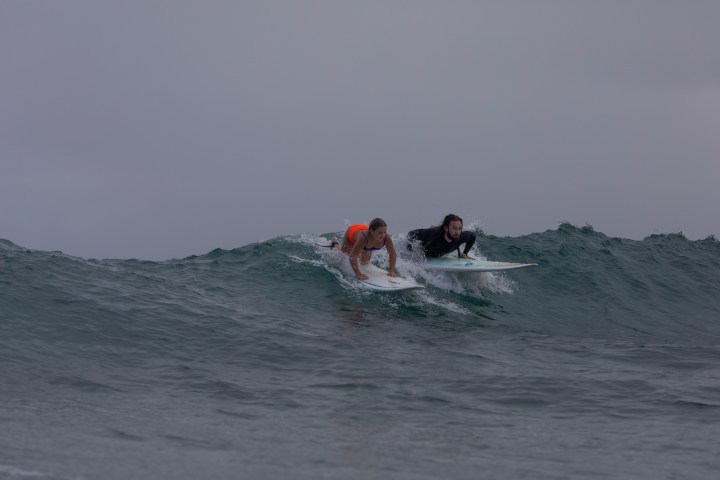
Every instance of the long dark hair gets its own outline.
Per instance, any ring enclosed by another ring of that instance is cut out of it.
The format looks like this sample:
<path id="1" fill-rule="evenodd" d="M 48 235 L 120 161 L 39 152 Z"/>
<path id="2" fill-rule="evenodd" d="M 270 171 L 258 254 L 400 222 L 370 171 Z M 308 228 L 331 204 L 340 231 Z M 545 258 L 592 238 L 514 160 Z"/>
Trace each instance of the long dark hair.
<path id="1" fill-rule="evenodd" d="M 435 227 L 435 232 L 433 236 L 431 241 L 436 239 L 445 233 L 445 228 L 449 228 L 449 224 L 454 221 L 459 221 L 463 224 L 463 220 L 458 216 L 454 214 L 447 214 L 444 218 L 441 224 Z"/>
<path id="2" fill-rule="evenodd" d="M 449 223 L 453 221 L 459 221 L 463 224 L 463 220 L 458 216 L 453 214 L 449 214 L 445 216 L 443 221 L 441 225 L 440 226 L 444 231 L 444 228 L 449 227 Z"/>

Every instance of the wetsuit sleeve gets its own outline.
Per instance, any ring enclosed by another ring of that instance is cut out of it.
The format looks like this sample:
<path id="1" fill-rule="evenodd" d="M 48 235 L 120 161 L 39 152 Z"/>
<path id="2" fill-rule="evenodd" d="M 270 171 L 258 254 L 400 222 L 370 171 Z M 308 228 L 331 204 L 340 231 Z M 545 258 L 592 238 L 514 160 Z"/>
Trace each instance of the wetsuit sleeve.
<path id="1" fill-rule="evenodd" d="M 463 250 L 463 255 L 467 255 L 472 248 L 476 240 L 476 233 L 468 231 L 463 231 L 460 238 L 460 244 L 465 243 L 465 246 Z M 458 254 L 459 252 L 459 244 L 458 246 Z"/>
<path id="2" fill-rule="evenodd" d="M 426 257 L 429 255 L 429 251 L 431 242 L 436 234 L 436 230 L 432 228 L 428 228 L 426 229 L 418 229 L 408 232 L 407 236 L 408 240 L 408 249 L 412 250 L 411 242 L 420 242 L 421 246 Z"/>
<path id="3" fill-rule="evenodd" d="M 418 240 L 419 239 L 419 235 L 421 231 L 420 229 L 416 229 L 418 230 L 413 230 L 409 232 L 408 231 L 407 238 L 407 245 L 406 243 L 407 250 L 412 251 L 412 243 Z"/>

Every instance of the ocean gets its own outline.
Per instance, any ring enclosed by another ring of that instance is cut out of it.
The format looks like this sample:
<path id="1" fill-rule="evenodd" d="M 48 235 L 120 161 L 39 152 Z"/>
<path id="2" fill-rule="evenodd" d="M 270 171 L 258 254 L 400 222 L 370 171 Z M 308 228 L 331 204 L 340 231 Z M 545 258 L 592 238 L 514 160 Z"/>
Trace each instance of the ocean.
<path id="1" fill-rule="evenodd" d="M 490 260 L 538 263 L 536 267 L 502 273 L 446 273 L 425 271 L 414 259 L 401 255 L 397 270 L 427 288 L 405 293 L 372 293 L 359 288 L 336 253 L 322 247 L 333 234 L 295 234 L 245 246 L 159 262 L 128 259 L 85 259 L 50 251 L 31 250 L 0 239 L 0 479 L 668 479 L 720 479 L 720 243 L 714 237 L 692 241 L 679 234 L 657 234 L 638 241 L 611 237 L 587 227 L 562 224 L 557 229 L 518 237 L 497 237 L 480 232 L 472 255 Z M 379 252 L 375 260 L 385 266 L 388 258 Z"/>

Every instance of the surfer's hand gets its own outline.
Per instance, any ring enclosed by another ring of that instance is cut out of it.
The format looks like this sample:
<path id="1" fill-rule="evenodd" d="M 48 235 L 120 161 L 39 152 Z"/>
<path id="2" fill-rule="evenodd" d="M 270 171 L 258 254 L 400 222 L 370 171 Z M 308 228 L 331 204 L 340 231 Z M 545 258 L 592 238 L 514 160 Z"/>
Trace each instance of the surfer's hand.
<path id="1" fill-rule="evenodd" d="M 388 276 L 393 277 L 397 277 L 398 275 L 393 271 L 389 271 L 388 274 Z"/>
<path id="2" fill-rule="evenodd" d="M 356 273 L 357 278 L 361 280 L 367 280 L 368 278 L 368 276 L 362 273 L 358 273 L 357 275 Z"/>

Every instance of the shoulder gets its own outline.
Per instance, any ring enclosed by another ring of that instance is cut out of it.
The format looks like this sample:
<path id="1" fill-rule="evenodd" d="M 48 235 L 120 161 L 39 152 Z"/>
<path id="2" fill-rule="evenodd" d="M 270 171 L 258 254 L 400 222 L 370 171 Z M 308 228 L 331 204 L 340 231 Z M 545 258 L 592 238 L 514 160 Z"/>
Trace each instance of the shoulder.
<path id="1" fill-rule="evenodd" d="M 428 236 L 435 234 L 438 230 L 438 228 L 436 227 L 431 227 L 429 228 L 424 228 L 412 230 L 412 231 L 408 233 L 408 237 L 409 236 L 417 238 Z"/>

